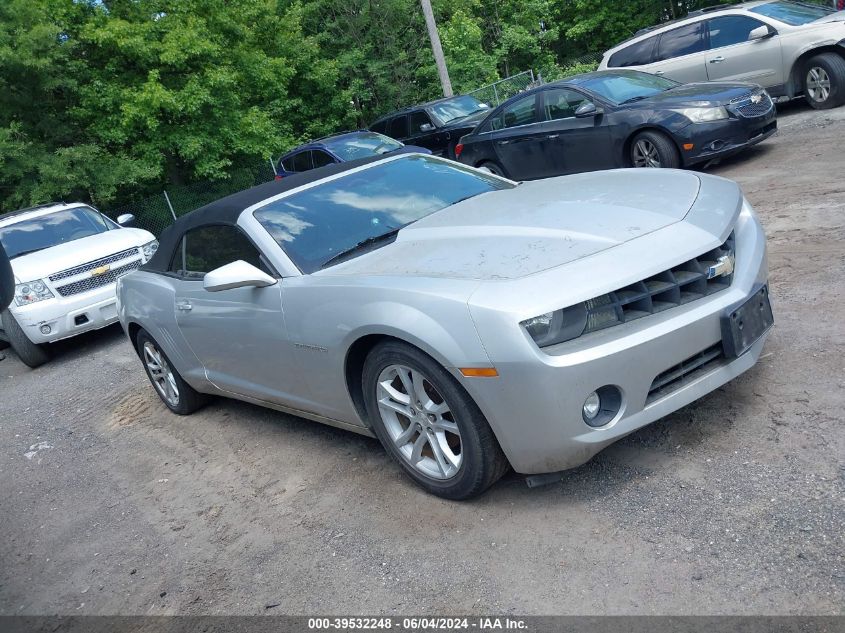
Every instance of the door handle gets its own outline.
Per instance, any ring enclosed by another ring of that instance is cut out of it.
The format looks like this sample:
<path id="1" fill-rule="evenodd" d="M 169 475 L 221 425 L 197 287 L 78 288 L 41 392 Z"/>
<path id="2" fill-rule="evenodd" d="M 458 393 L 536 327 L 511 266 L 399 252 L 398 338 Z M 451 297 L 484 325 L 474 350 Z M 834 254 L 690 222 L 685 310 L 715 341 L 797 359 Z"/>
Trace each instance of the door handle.
<path id="1" fill-rule="evenodd" d="M 176 309 L 182 311 L 186 312 L 192 310 L 192 304 L 188 301 L 176 301 Z"/>
<path id="2" fill-rule="evenodd" d="M 713 64 L 718 63 L 722 63 L 720 62 L 724 61 L 724 57 L 720 55 L 709 60 L 709 63 Z"/>
<path id="3" fill-rule="evenodd" d="M 555 139 L 559 137 L 561 135 L 559 134 L 551 134 L 546 136 L 547 139 Z"/>
<path id="4" fill-rule="evenodd" d="M 510 140 L 501 140 L 497 142 L 499 143 L 497 144 L 502 145 L 506 145 L 510 143 Z"/>

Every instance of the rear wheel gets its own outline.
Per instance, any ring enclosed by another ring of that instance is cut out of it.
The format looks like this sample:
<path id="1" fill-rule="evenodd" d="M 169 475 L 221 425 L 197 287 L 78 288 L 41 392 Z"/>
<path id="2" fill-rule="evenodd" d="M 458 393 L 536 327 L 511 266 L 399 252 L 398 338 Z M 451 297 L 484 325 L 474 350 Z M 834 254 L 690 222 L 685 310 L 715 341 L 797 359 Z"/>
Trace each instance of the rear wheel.
<path id="1" fill-rule="evenodd" d="M 482 171 L 484 171 L 501 177 L 506 177 L 502 170 L 497 164 L 488 161 L 481 164 L 477 167 Z"/>
<path id="2" fill-rule="evenodd" d="M 804 77 L 804 93 L 809 105 L 815 109 L 827 109 L 839 106 L 845 103 L 845 59 L 834 53 L 823 53 L 810 59 L 805 68 Z"/>
<path id="3" fill-rule="evenodd" d="M 22 362 L 31 368 L 35 368 L 47 362 L 50 358 L 49 353 L 46 347 L 32 342 L 26 335 L 10 311 L 7 309 L 2 312 L 2 322 L 4 330 L 11 346 Z"/>
<path id="4" fill-rule="evenodd" d="M 654 168 L 677 168 L 681 166 L 679 153 L 673 141 L 661 132 L 647 131 L 637 135 L 631 144 L 630 160 L 633 167 Z"/>
<path id="5" fill-rule="evenodd" d="M 508 468 L 508 464 L 484 416 L 460 384 L 434 360 L 416 348 L 396 340 L 378 345 L 366 358 L 363 373 L 366 406 L 374 431 L 389 454 L 415 482 L 431 493 L 448 499 L 466 499 L 480 494 L 501 477 Z"/>
<path id="6" fill-rule="evenodd" d="M 173 412 L 180 415 L 186 415 L 194 412 L 207 402 L 208 396 L 198 392 L 185 382 L 172 365 L 167 357 L 158 345 L 146 331 L 141 330 L 137 335 L 136 346 L 149 379 L 164 404 Z"/>

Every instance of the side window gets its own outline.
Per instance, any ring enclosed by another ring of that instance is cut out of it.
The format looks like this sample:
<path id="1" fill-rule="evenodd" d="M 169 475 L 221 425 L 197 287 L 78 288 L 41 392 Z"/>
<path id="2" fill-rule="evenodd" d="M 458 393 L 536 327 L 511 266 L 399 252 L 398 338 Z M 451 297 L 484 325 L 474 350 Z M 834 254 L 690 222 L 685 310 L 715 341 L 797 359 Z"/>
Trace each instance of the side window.
<path id="1" fill-rule="evenodd" d="M 374 123 L 370 128 L 370 130 L 381 134 L 386 134 L 387 120 L 382 120 Z"/>
<path id="2" fill-rule="evenodd" d="M 495 118 L 492 122 L 492 129 L 495 130 L 530 124 L 537 122 L 536 112 L 535 107 L 536 95 L 533 94 L 516 101 L 505 108 L 500 115 Z"/>
<path id="3" fill-rule="evenodd" d="M 703 22 L 695 22 L 697 23 L 688 24 L 666 32 L 661 35 L 658 47 L 658 60 L 666 60 L 706 50 L 704 35 Z"/>
<path id="4" fill-rule="evenodd" d="M 611 56 L 608 62 L 608 67 L 615 67 L 638 66 L 653 63 L 657 39 L 657 36 L 653 36 L 635 43 L 618 51 Z"/>
<path id="5" fill-rule="evenodd" d="M 585 96 L 578 92 L 570 89 L 552 89 L 543 92 L 544 98 L 544 108 L 546 120 L 553 120 L 571 118 L 575 116 L 575 112 L 580 105 L 588 100 Z"/>
<path id="6" fill-rule="evenodd" d="M 311 150 L 305 150 L 293 156 L 293 172 L 303 172 L 312 169 Z"/>
<path id="7" fill-rule="evenodd" d="M 282 162 L 282 168 L 287 172 L 294 172 L 293 161 L 293 157 L 286 157 Z"/>
<path id="8" fill-rule="evenodd" d="M 312 153 L 313 167 L 316 168 L 336 163 L 332 156 L 325 152 L 321 150 L 313 150 Z"/>
<path id="9" fill-rule="evenodd" d="M 709 31 L 710 49 L 714 49 L 741 43 L 747 42 L 749 33 L 760 26 L 764 26 L 762 22 L 746 16 L 730 15 L 711 19 L 707 21 Z"/>
<path id="10" fill-rule="evenodd" d="M 410 118 L 410 126 L 411 134 L 413 135 L 421 132 L 421 126 L 425 124 L 431 125 L 431 121 L 428 115 L 425 111 L 420 110 L 411 113 Z"/>
<path id="11" fill-rule="evenodd" d="M 187 279 L 201 280 L 207 272 L 234 261 L 242 260 L 265 270 L 268 268 L 262 264 L 260 254 L 256 248 L 237 227 L 222 225 L 211 225 L 190 230 L 183 236 L 180 247 L 176 250 L 169 270 Z"/>
<path id="12" fill-rule="evenodd" d="M 409 135 L 408 115 L 401 115 L 391 119 L 387 127 L 387 136 L 397 139 L 407 138 Z"/>

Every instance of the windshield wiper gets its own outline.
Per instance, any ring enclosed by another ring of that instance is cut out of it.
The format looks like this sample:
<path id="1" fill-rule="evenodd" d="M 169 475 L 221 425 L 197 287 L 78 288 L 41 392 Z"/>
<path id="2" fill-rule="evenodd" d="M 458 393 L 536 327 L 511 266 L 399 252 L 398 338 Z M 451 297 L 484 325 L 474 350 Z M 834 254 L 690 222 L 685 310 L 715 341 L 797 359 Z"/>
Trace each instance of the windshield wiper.
<path id="1" fill-rule="evenodd" d="M 620 102 L 620 105 L 631 103 L 642 100 L 647 98 L 647 96 L 643 95 L 638 95 L 640 96 L 635 96 L 627 99 Z"/>
<path id="2" fill-rule="evenodd" d="M 337 253 L 322 263 L 320 269 L 328 267 L 337 262 L 345 259 L 353 254 L 379 243 L 391 241 L 405 225 L 395 228 L 393 228 L 385 233 L 363 239 L 353 246 Z"/>
<path id="3" fill-rule="evenodd" d="M 42 250 L 47 247 L 40 247 L 38 248 L 31 249 L 23 251 L 22 251 L 11 256 L 9 259 L 14 259 L 18 257 L 24 256 Z"/>

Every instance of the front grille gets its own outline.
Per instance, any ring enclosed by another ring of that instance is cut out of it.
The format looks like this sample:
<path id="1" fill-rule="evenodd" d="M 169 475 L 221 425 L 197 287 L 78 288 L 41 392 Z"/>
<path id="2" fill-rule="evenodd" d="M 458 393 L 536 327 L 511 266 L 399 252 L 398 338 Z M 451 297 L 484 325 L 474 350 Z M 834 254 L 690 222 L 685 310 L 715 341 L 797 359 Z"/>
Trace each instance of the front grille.
<path id="1" fill-rule="evenodd" d="M 767 93 L 758 93 L 746 95 L 738 99 L 733 100 L 731 103 L 735 108 L 738 114 L 745 118 L 753 118 L 763 116 L 769 113 L 773 107 L 773 102 Z M 752 99 L 756 96 L 761 97 L 760 102 L 754 103 Z"/>
<path id="2" fill-rule="evenodd" d="M 643 280 L 620 289 L 587 301 L 587 324 L 584 334 L 624 323 L 699 299 L 728 288 L 732 281 L 732 274 L 708 277 L 713 274 L 721 258 L 734 258 L 734 236 L 733 231 L 725 242 L 711 251 Z"/>
<path id="3" fill-rule="evenodd" d="M 648 404 L 689 383 L 719 366 L 725 359 L 721 341 L 659 374 L 653 381 L 649 390 L 646 402 Z"/>
<path id="4" fill-rule="evenodd" d="M 139 255 L 139 249 L 135 247 L 85 264 L 53 274 L 49 277 L 50 281 L 54 282 L 74 276 L 130 257 Z"/>
<path id="5" fill-rule="evenodd" d="M 62 286 L 57 287 L 57 290 L 61 296 L 65 297 L 78 294 L 86 291 L 105 286 L 114 282 L 118 278 L 135 270 L 141 266 L 141 259 L 129 263 L 121 267 L 110 270 L 103 274 L 94 276 Z"/>

